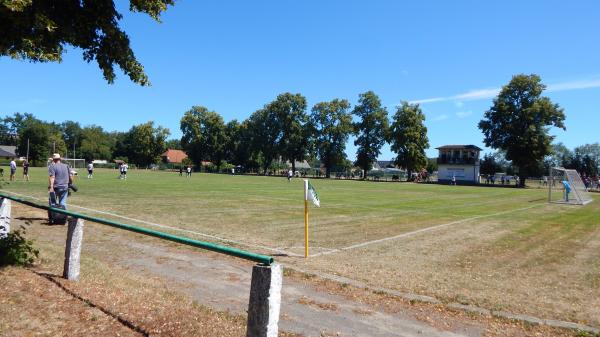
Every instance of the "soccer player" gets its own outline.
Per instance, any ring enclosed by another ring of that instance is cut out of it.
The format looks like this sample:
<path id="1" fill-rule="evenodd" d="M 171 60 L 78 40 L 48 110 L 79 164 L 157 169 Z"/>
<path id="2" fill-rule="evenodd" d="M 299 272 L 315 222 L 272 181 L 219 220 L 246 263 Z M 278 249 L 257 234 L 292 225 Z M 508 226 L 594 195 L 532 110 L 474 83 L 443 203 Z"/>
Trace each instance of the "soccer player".
<path id="1" fill-rule="evenodd" d="M 289 170 L 288 171 L 287 176 L 288 182 L 290 182 L 293 176 L 293 173 L 291 169 Z"/>
<path id="2" fill-rule="evenodd" d="M 569 194 L 571 191 L 571 187 L 568 181 L 564 180 L 563 179 L 562 183 L 564 187 L 565 191 L 565 202 L 569 202 Z"/>
<path id="3" fill-rule="evenodd" d="M 123 163 L 122 167 L 122 171 L 123 179 L 127 179 L 128 164 L 127 163 Z"/>
<path id="4" fill-rule="evenodd" d="M 15 180 L 15 176 L 17 167 L 16 163 L 14 159 L 13 158 L 10 162 L 10 181 L 14 181 Z"/>
<path id="5" fill-rule="evenodd" d="M 93 178 L 93 163 L 91 162 L 89 162 L 87 166 L 88 174 L 87 178 L 89 179 Z"/>
<path id="6" fill-rule="evenodd" d="M 191 175 L 192 171 L 191 166 L 188 166 L 186 170 L 186 177 L 191 177 Z"/>
<path id="7" fill-rule="evenodd" d="M 23 163 L 23 179 L 27 181 L 29 181 L 29 173 L 28 175 L 29 166 L 30 166 L 27 160 L 26 159 Z"/>

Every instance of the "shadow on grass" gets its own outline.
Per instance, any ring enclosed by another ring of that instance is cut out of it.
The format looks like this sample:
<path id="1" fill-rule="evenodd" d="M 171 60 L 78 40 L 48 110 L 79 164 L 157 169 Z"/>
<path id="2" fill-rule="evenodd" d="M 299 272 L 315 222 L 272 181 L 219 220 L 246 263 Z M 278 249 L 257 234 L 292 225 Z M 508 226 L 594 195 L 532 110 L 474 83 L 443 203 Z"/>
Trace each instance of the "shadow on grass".
<path id="1" fill-rule="evenodd" d="M 96 304 L 91 301 L 80 296 L 71 290 L 62 285 L 62 284 L 55 279 L 60 277 L 60 276 L 48 273 L 39 272 L 31 269 L 29 270 L 41 277 L 42 277 L 56 285 L 59 288 L 69 295 L 78 300 L 93 308 L 95 308 L 101 311 L 105 314 L 115 319 L 124 326 L 140 334 L 145 337 L 149 337 L 150 335 L 147 331 L 124 318 L 114 313 L 103 307 Z"/>

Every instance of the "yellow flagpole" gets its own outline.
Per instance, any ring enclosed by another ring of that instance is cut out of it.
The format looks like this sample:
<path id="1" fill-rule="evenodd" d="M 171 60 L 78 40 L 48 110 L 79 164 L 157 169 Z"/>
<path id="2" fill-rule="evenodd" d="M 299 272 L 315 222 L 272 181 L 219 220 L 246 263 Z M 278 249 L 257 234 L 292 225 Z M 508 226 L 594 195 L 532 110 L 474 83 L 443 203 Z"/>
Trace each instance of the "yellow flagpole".
<path id="1" fill-rule="evenodd" d="M 304 231 L 305 241 L 305 258 L 307 258 L 309 254 L 309 250 L 308 231 L 308 202 L 305 197 L 304 204 L 304 221 L 305 227 Z"/>

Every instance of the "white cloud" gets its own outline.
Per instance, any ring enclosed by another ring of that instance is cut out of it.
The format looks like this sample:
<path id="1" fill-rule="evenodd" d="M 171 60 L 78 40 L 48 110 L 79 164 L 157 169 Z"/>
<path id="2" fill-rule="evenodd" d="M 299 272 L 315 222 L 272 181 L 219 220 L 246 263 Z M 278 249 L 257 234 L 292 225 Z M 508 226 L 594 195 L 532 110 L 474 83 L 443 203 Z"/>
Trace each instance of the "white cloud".
<path id="1" fill-rule="evenodd" d="M 437 116 L 432 119 L 434 121 L 439 122 L 437 121 L 442 121 L 448 119 L 448 116 L 446 114 L 442 114 L 442 115 Z"/>
<path id="2" fill-rule="evenodd" d="M 472 111 L 459 111 L 461 112 L 457 112 L 456 115 L 457 117 L 463 119 L 461 118 L 465 118 L 471 115 L 472 115 Z"/>
<path id="3" fill-rule="evenodd" d="M 459 101 L 455 101 L 455 103 L 454 103 L 457 108 L 461 108 L 466 104 L 462 101 L 458 100 Z"/>
<path id="4" fill-rule="evenodd" d="M 444 96 L 428 98 L 410 101 L 410 103 L 414 104 L 416 103 L 421 104 L 438 102 L 449 101 L 457 101 L 457 106 L 464 104 L 463 101 L 479 100 L 484 99 L 489 99 L 495 97 L 499 92 L 501 88 L 490 88 L 486 89 L 480 89 L 468 91 L 467 92 L 451 96 Z M 594 79 L 590 80 L 582 80 L 558 83 L 547 85 L 547 92 L 555 92 L 594 88 L 600 88 L 600 79 Z"/>

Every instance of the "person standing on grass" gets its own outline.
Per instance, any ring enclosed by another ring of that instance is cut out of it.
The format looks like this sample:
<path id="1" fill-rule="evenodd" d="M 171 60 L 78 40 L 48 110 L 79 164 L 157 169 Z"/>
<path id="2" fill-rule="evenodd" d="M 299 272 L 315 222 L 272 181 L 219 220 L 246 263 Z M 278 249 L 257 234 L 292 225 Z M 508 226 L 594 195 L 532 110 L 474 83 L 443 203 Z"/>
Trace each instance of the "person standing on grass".
<path id="1" fill-rule="evenodd" d="M 287 178 L 288 182 L 291 182 L 292 176 L 293 178 L 293 173 L 291 169 L 289 169 L 287 173 Z"/>
<path id="2" fill-rule="evenodd" d="M 183 176 L 183 166 L 180 166 L 179 171 L 179 176 Z"/>
<path id="3" fill-rule="evenodd" d="M 93 168 L 94 170 L 93 163 L 91 162 L 89 162 L 87 166 L 88 174 L 87 179 L 89 179 L 93 178 Z"/>
<path id="4" fill-rule="evenodd" d="M 564 187 L 565 193 L 565 202 L 569 202 L 569 194 L 571 191 L 571 187 L 568 181 L 564 180 L 563 179 L 562 183 Z"/>
<path id="5" fill-rule="evenodd" d="M 14 181 L 15 180 L 15 176 L 17 167 L 16 163 L 14 159 L 13 158 L 10 162 L 10 181 Z"/>
<path id="6" fill-rule="evenodd" d="M 456 177 L 453 173 L 452 180 L 452 185 L 456 185 Z"/>
<path id="7" fill-rule="evenodd" d="M 52 200 L 52 194 L 55 194 L 58 200 L 59 204 L 65 206 L 65 210 L 67 205 L 68 189 L 69 186 L 72 182 L 71 170 L 69 166 L 61 162 L 60 154 L 54 152 L 52 159 L 53 161 L 48 168 L 49 178 L 48 193 L 49 191 L 49 201 L 50 205 L 56 200 Z"/>
<path id="8" fill-rule="evenodd" d="M 122 167 L 122 171 L 123 179 L 127 179 L 128 164 L 127 163 L 123 163 Z"/>
<path id="9" fill-rule="evenodd" d="M 29 175 L 28 170 L 29 172 L 29 166 L 30 166 L 27 160 L 26 159 L 23 163 L 23 178 L 25 181 L 29 181 Z"/>
<path id="10" fill-rule="evenodd" d="M 188 166 L 186 169 L 186 177 L 191 177 L 191 175 L 192 171 L 191 166 Z"/>

